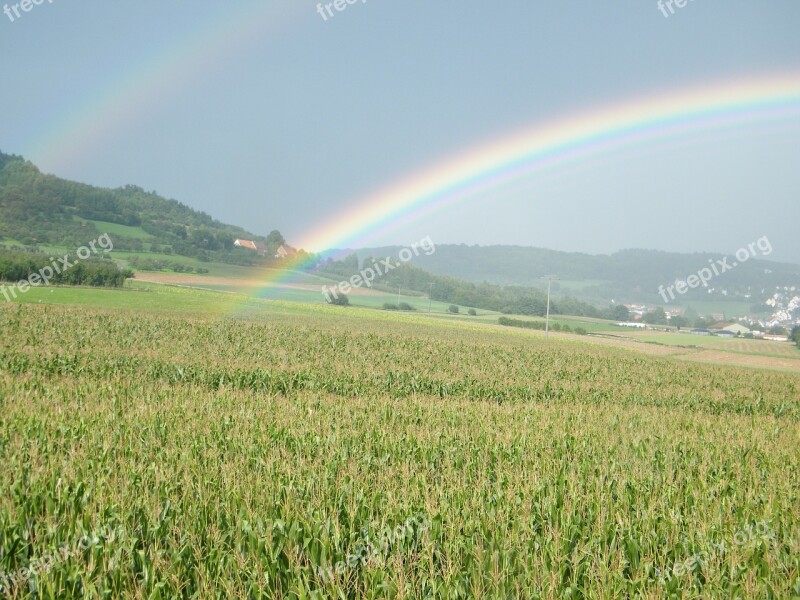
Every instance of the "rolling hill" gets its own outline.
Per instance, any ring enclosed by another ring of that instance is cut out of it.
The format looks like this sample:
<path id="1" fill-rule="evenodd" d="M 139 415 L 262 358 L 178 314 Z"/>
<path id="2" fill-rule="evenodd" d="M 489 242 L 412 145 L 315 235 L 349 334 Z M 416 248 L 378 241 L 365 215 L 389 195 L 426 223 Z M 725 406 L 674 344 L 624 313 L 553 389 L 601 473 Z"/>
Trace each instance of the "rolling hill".
<path id="1" fill-rule="evenodd" d="M 609 255 L 597 255 L 563 252 L 532 247 L 508 246 L 471 246 L 462 245 L 438 245 L 434 254 L 420 256 L 415 265 L 433 273 L 455 277 L 475 283 L 487 283 L 506 286 L 530 286 L 543 288 L 547 285 L 542 278 L 551 274 L 560 277 L 553 284 L 553 289 L 585 301 L 604 305 L 612 301 L 663 304 L 663 298 L 659 294 L 659 287 L 687 277 L 724 259 L 723 255 L 711 253 L 684 254 L 642 249 L 628 249 Z M 755 247 L 755 255 L 733 268 L 735 257 L 728 257 L 728 269 L 711 279 L 707 288 L 702 286 L 677 297 L 675 304 L 704 301 L 722 303 L 736 301 L 756 304 L 777 287 L 800 287 L 800 265 L 765 260 L 761 247 L 769 251 L 768 240 Z M 375 256 L 396 255 L 400 247 L 361 248 L 356 253 L 360 259 Z"/>
<path id="2" fill-rule="evenodd" d="M 264 262 L 256 252 L 234 246 L 234 240 L 241 238 L 263 243 L 268 257 L 285 241 L 277 229 L 266 236 L 253 234 L 240 227 L 224 224 L 175 200 L 170 200 L 132 185 L 116 189 L 106 189 L 66 180 L 42 173 L 35 165 L 18 156 L 0 153 L 0 242 L 7 245 L 75 247 L 85 243 L 87 228 L 101 230 L 114 236 L 115 250 L 183 256 L 201 260 L 246 265 Z"/>

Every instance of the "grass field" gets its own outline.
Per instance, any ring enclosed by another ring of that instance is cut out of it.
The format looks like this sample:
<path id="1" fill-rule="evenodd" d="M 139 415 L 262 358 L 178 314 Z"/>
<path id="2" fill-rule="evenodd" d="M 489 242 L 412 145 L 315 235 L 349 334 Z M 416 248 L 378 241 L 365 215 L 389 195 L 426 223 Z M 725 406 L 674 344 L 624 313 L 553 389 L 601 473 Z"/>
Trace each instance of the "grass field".
<path id="1" fill-rule="evenodd" d="M 749 354 L 766 355 L 797 358 L 799 356 L 796 344 L 789 342 L 780 342 L 760 340 L 740 339 L 720 340 L 715 344 L 709 344 L 708 347 L 720 349 L 724 349 L 730 352 L 739 352 L 745 354 Z"/>
<path id="2" fill-rule="evenodd" d="M 641 341 L 676 346 L 695 346 L 699 347 L 753 355 L 793 358 L 800 358 L 800 353 L 795 343 L 739 338 L 731 338 L 727 339 L 714 336 L 702 336 L 680 333 L 649 332 L 630 331 L 627 336 Z"/>
<path id="3" fill-rule="evenodd" d="M 141 227 L 133 227 L 114 223 L 92 220 L 88 220 L 77 217 L 73 217 L 76 220 L 92 224 L 100 235 L 107 233 L 112 239 L 116 236 L 138 239 L 145 241 L 154 240 L 153 236 L 144 231 Z"/>
<path id="4" fill-rule="evenodd" d="M 630 337 L 643 341 L 668 345 L 681 346 L 712 346 L 716 344 L 728 344 L 730 340 L 720 338 L 716 336 L 704 336 L 678 332 L 672 333 L 645 331 L 629 330 L 624 333 Z"/>
<path id="5" fill-rule="evenodd" d="M 696 301 L 688 301 L 684 304 L 690 307 L 700 314 L 707 315 L 705 314 L 719 313 L 723 314 L 726 319 L 738 315 L 746 315 L 753 314 L 751 308 L 753 303 L 735 301 L 715 300 L 708 301 L 702 300 Z"/>
<path id="6" fill-rule="evenodd" d="M 34 289 L 23 304 L 0 305 L 0 460 L 0 584 L 8 597 L 257 598 L 429 598 L 792 597 L 800 592 L 800 375 L 686 363 L 625 350 L 450 318 L 247 298 L 232 294 L 139 283 L 131 290 Z"/>
<path id="7" fill-rule="evenodd" d="M 232 311 L 239 312 L 264 308 L 263 300 L 325 305 L 319 286 L 331 284 L 329 280 L 310 274 L 297 274 L 288 286 L 266 286 L 263 282 L 274 279 L 275 273 L 273 269 L 261 270 L 255 282 L 251 280 L 253 271 L 243 267 L 237 276 L 218 278 L 208 275 L 160 273 L 141 273 L 137 276 L 154 281 L 130 280 L 124 290 L 61 287 L 33 288 L 20 299 L 23 304 L 74 305 L 88 307 L 107 307 L 177 313 L 221 314 Z M 794 344 L 759 340 L 727 339 L 678 333 L 643 331 L 621 328 L 607 321 L 588 318 L 555 315 L 550 321 L 575 328 L 581 327 L 591 333 L 611 336 L 607 339 L 593 338 L 594 343 L 609 342 L 613 339 L 626 340 L 622 345 L 650 353 L 654 344 L 675 349 L 667 354 L 712 363 L 800 371 L 800 352 Z M 448 321 L 462 321 L 466 324 L 480 324 L 496 327 L 500 313 L 479 309 L 476 316 L 467 316 L 467 307 L 460 307 L 460 314 L 454 315 L 448 312 L 449 303 L 432 302 L 428 313 L 429 303 L 426 297 L 401 295 L 401 299 L 418 309 L 405 315 Z M 354 307 L 380 310 L 384 302 L 397 303 L 397 295 L 374 290 L 360 290 L 349 297 Z M 517 329 L 517 334 L 540 336 L 543 332 Z M 516 320 L 543 321 L 537 317 L 514 316 Z M 153 282 L 172 282 L 172 285 L 157 285 Z M 294 307 L 293 312 L 302 311 L 303 307 Z"/>
<path id="8" fill-rule="evenodd" d="M 246 267 L 224 269 L 224 265 L 211 265 L 209 275 L 192 275 L 164 273 L 139 273 L 138 277 L 143 280 L 151 280 L 166 283 L 179 283 L 193 288 L 249 294 L 259 298 L 315 303 L 323 302 L 322 286 L 332 287 L 339 281 L 314 274 L 297 273 L 292 276 L 291 286 L 253 286 L 252 281 L 270 281 L 277 272 L 273 269 L 254 270 Z M 429 302 L 427 295 L 401 293 L 373 288 L 362 288 L 349 295 L 351 305 L 359 307 L 382 308 L 384 304 L 408 303 L 417 313 L 426 314 L 430 311 L 437 318 L 460 319 L 467 321 L 496 324 L 501 313 L 483 309 L 476 309 L 476 316 L 467 315 L 471 307 L 459 306 L 459 314 L 453 315 L 448 312 L 450 303 L 437 301 Z M 619 332 L 620 328 L 606 320 L 570 316 L 552 315 L 552 324 L 568 325 L 572 328 L 581 327 L 590 332 Z M 544 320 L 536 317 L 519 317 L 526 320 Z M 225 281 L 218 280 L 221 275 Z"/>

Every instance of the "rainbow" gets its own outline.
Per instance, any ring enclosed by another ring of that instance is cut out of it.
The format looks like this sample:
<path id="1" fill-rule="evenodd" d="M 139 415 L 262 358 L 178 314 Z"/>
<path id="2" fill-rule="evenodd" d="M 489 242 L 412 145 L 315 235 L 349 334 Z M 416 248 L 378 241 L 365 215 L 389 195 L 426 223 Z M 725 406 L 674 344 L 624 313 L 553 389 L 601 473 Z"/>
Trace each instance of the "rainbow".
<path id="1" fill-rule="evenodd" d="M 303 6 L 295 2 L 280 3 L 267 1 L 241 4 L 232 3 L 208 18 L 188 34 L 177 38 L 168 46 L 154 48 L 148 56 L 110 82 L 104 82 L 70 104 L 65 104 L 49 119 L 42 119 L 22 150 L 25 156 L 52 172 L 62 172 L 72 163 L 83 159 L 119 135 L 120 130 L 147 117 L 148 113 L 156 111 L 171 99 L 177 98 L 191 88 L 193 83 L 216 71 L 223 71 L 234 57 L 266 36 L 278 34 L 287 21 L 297 18 Z"/>
<path id="2" fill-rule="evenodd" d="M 323 252 L 331 249 L 363 246 L 364 242 L 392 227 L 468 199 L 477 194 L 554 166 L 605 155 L 613 151 L 647 143 L 667 141 L 683 137 L 730 130 L 783 120 L 800 123 L 800 73 L 719 84 L 628 101 L 602 109 L 575 115 L 541 125 L 477 147 L 403 179 L 356 202 L 335 220 L 307 233 L 300 242 L 301 247 L 313 252 Z M 295 260 L 283 274 L 269 276 L 262 287 L 266 288 L 292 277 L 292 272 L 310 266 L 309 260 Z"/>

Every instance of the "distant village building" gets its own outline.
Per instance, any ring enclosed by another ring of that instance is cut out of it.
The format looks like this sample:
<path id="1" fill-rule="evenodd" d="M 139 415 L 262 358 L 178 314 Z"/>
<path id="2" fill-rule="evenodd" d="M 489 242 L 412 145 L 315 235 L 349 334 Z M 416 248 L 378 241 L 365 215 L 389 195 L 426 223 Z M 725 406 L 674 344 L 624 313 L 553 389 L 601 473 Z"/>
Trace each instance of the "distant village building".
<path id="1" fill-rule="evenodd" d="M 276 252 L 275 258 L 280 259 L 285 259 L 290 258 L 296 255 L 297 251 L 296 249 L 284 244 L 279 247 Z"/>
<path id="2" fill-rule="evenodd" d="M 720 322 L 712 325 L 707 328 L 717 335 L 723 332 L 731 333 L 733 336 L 740 335 L 744 335 L 751 332 L 751 330 L 745 326 L 738 323 L 730 323 Z"/>
<path id="3" fill-rule="evenodd" d="M 233 246 L 238 247 L 245 248 L 253 250 L 257 250 L 255 242 L 248 240 L 236 239 Z"/>
<path id="4" fill-rule="evenodd" d="M 261 242 L 239 239 L 234 240 L 234 246 L 251 250 L 255 251 L 262 255 L 266 255 L 266 246 Z"/>
<path id="5" fill-rule="evenodd" d="M 719 337 L 729 338 L 733 338 L 736 337 L 736 333 L 723 329 L 719 330 L 717 330 L 713 332 L 713 334 Z"/>
<path id="6" fill-rule="evenodd" d="M 747 327 L 738 323 L 733 323 L 735 324 L 731 324 L 724 328 L 725 331 L 729 331 L 734 333 L 738 335 L 744 335 L 752 332 L 748 327 Z"/>
<path id="7" fill-rule="evenodd" d="M 637 318 L 635 317 L 642 318 L 648 311 L 648 307 L 643 304 L 625 304 L 626 307 L 629 311 L 629 313 L 632 317 Z"/>
<path id="8" fill-rule="evenodd" d="M 789 341 L 789 340 L 788 336 L 782 335 L 765 334 L 763 337 L 764 341 L 765 340 L 780 342 L 785 342 Z"/>

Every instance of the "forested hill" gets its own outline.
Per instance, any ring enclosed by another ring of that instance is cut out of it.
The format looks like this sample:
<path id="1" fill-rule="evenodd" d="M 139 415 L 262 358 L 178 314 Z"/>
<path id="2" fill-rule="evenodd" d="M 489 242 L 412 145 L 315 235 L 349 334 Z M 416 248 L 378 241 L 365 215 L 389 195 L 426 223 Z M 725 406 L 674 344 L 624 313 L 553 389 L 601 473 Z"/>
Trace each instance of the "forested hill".
<path id="1" fill-rule="evenodd" d="M 476 283 L 544 287 L 543 277 L 553 274 L 562 280 L 554 282 L 554 287 L 584 300 L 604 304 L 613 299 L 625 301 L 659 302 L 658 290 L 660 285 L 668 285 L 678 279 L 684 279 L 724 257 L 718 254 L 704 253 L 685 254 L 648 250 L 625 250 L 609 255 L 594 255 L 556 251 L 531 247 L 509 246 L 471 246 L 463 245 L 437 245 L 435 253 L 415 258 L 415 265 L 432 273 L 448 275 Z M 773 290 L 777 286 L 800 286 L 800 265 L 772 262 L 764 254 L 771 248 L 766 240 L 753 247 L 755 256 L 715 277 L 708 285 L 715 290 L 710 295 L 719 300 L 759 296 L 762 290 Z M 396 255 L 400 246 L 358 250 L 358 257 Z M 707 288 L 699 287 L 682 297 L 688 300 L 709 296 Z M 729 267 L 736 259 L 732 256 L 728 260 Z"/>
<path id="2" fill-rule="evenodd" d="M 258 236 L 238 227 L 222 223 L 175 200 L 169 200 L 135 186 L 112 189 L 99 188 L 41 173 L 36 166 L 21 157 L 0 153 L 0 243 L 12 241 L 29 246 L 46 245 L 76 247 L 85 243 L 87 221 L 123 225 L 114 232 L 115 249 L 180 255 L 237 264 L 250 264 L 260 259 L 255 252 L 233 246 L 235 239 L 240 238 L 264 243 L 269 257 L 284 241 L 280 233 L 275 230 L 267 236 Z"/>

